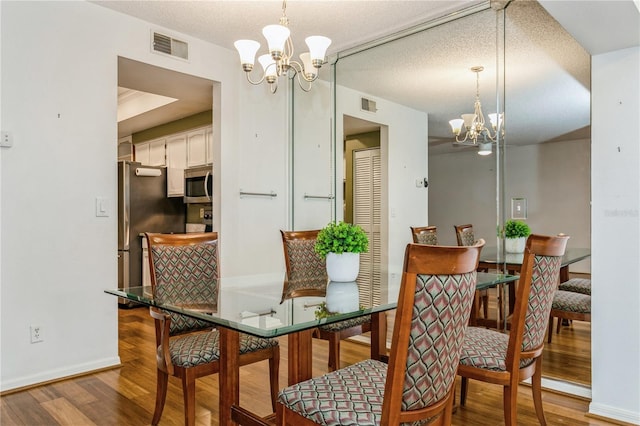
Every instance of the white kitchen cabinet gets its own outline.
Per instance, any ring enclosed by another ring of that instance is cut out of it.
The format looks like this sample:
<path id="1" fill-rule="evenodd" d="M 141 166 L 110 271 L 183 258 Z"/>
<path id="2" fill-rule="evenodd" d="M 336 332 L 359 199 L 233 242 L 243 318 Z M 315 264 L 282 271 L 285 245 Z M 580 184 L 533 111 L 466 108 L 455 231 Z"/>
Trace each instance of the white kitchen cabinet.
<path id="1" fill-rule="evenodd" d="M 146 166 L 165 166 L 165 138 L 154 140 L 135 144 L 135 161 L 139 162 Z"/>
<path id="2" fill-rule="evenodd" d="M 144 142 L 142 143 L 138 143 L 134 145 L 135 161 L 139 162 L 143 165 L 149 165 L 150 142 Z"/>
<path id="3" fill-rule="evenodd" d="M 212 164 L 213 162 L 213 131 L 212 127 L 209 127 L 205 129 L 205 138 L 206 160 L 206 164 Z"/>
<path id="4" fill-rule="evenodd" d="M 206 152 L 207 151 L 206 142 L 205 128 L 196 130 L 187 133 L 187 167 L 194 167 L 206 164 L 207 157 Z"/>
<path id="5" fill-rule="evenodd" d="M 166 141 L 163 137 L 162 139 L 154 140 L 150 141 L 149 154 L 149 166 L 166 166 L 166 156 L 165 147 Z"/>
<path id="6" fill-rule="evenodd" d="M 184 194 L 184 170 L 187 166 L 187 135 L 183 133 L 171 136 L 166 141 L 166 155 L 167 177 L 167 197 L 182 197 Z"/>

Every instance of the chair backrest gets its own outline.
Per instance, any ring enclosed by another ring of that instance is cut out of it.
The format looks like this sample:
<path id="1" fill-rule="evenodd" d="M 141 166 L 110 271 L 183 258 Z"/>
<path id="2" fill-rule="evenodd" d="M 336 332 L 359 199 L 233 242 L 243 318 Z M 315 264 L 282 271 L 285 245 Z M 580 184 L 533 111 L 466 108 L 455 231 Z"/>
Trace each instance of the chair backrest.
<path id="1" fill-rule="evenodd" d="M 462 342 L 468 321 L 475 290 L 477 275 L 476 271 L 484 241 L 480 239 L 475 246 L 458 247 L 409 244 L 406 249 L 403 273 L 398 302 L 382 412 L 382 424 L 397 424 L 409 421 L 408 417 L 427 411 L 435 404 L 444 402 L 454 386 Z"/>
<path id="2" fill-rule="evenodd" d="M 438 244 L 437 234 L 437 230 L 436 226 L 425 226 L 423 227 L 410 227 L 411 229 L 413 241 L 415 243 L 421 244 L 436 245 Z"/>
<path id="3" fill-rule="evenodd" d="M 214 313 L 217 309 L 218 287 L 218 237 L 216 231 L 207 233 L 169 234 L 146 233 L 149 250 L 150 271 L 153 297 L 157 302 L 188 307 L 205 306 Z M 170 330 L 171 335 L 194 330 L 211 328 L 211 324 L 178 314 L 169 312 L 171 317 Z"/>
<path id="4" fill-rule="evenodd" d="M 310 296 L 324 296 L 326 291 L 326 287 L 328 280 L 325 260 L 316 253 L 314 248 L 319 230 L 295 231 L 281 231 L 287 277 L 283 291 L 283 300 L 291 297 Z"/>
<path id="5" fill-rule="evenodd" d="M 521 366 L 520 359 L 533 359 L 541 354 L 544 344 L 544 340 L 554 295 L 558 285 L 560 269 L 569 236 L 564 235 L 554 236 L 546 236 L 531 234 L 527 240 L 517 290 L 506 359 L 507 369 L 516 372 Z"/>
<path id="6" fill-rule="evenodd" d="M 454 225 L 457 241 L 458 246 L 471 246 L 476 242 L 472 224 L 466 224 L 464 225 Z"/>

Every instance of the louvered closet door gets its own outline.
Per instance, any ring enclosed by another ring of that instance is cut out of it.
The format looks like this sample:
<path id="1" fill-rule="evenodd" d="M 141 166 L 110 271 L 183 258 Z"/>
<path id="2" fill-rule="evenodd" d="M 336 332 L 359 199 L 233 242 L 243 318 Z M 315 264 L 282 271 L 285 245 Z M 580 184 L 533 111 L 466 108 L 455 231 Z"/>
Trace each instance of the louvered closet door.
<path id="1" fill-rule="evenodd" d="M 365 231 L 369 239 L 369 251 L 360 255 L 360 272 L 357 280 L 360 294 L 360 303 L 366 307 L 370 306 L 374 303 L 381 303 L 380 272 L 380 248 L 381 241 L 380 237 L 381 219 L 381 161 L 380 148 L 354 151 L 353 165 L 354 169 L 353 208 L 353 217 L 354 223 L 361 226 Z"/>

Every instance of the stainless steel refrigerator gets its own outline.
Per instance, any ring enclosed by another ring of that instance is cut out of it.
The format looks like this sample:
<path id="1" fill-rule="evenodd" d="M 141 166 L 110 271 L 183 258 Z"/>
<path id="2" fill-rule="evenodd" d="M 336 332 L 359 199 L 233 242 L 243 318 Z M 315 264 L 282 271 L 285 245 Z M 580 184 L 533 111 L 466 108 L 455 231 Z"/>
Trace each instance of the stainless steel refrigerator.
<path id="1" fill-rule="evenodd" d="M 127 288 L 142 285 L 142 236 L 145 232 L 168 233 L 185 233 L 185 206 L 181 197 L 167 198 L 167 181 L 166 168 L 145 166 L 140 163 L 128 161 L 118 161 L 118 288 Z M 119 299 L 120 304 L 130 306 L 129 302 Z"/>

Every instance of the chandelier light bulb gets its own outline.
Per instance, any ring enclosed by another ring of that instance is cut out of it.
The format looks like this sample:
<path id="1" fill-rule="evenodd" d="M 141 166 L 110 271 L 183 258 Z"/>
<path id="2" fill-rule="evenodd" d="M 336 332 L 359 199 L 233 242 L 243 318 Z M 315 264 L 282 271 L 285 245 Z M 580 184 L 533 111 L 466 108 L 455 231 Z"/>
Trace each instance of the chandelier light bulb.
<path id="1" fill-rule="evenodd" d="M 306 78 L 311 79 L 315 78 L 317 74 L 316 72 L 316 68 L 313 66 L 310 53 L 308 52 L 299 55 L 301 62 L 302 60 L 303 67 L 303 71 Z"/>
<path id="2" fill-rule="evenodd" d="M 286 27 L 282 25 L 268 25 L 263 28 L 263 34 L 268 43 L 269 52 L 275 61 L 279 60 L 284 52 L 285 44 L 290 35 L 290 30 Z"/>
<path id="3" fill-rule="evenodd" d="M 276 62 L 270 54 L 263 54 L 258 59 L 263 68 L 266 81 L 270 84 L 276 81 L 277 75 L 277 69 Z"/>
<path id="4" fill-rule="evenodd" d="M 310 56 L 313 64 L 316 68 L 320 68 L 324 62 L 326 52 L 328 48 L 331 43 L 331 39 L 323 36 L 311 36 L 304 39 L 309 49 Z"/>
<path id="5" fill-rule="evenodd" d="M 465 120 L 461 119 L 453 119 L 449 121 L 450 126 L 451 124 L 452 130 L 453 132 L 456 136 L 460 134 L 462 126 Z"/>
<path id="6" fill-rule="evenodd" d="M 240 57 L 241 63 L 245 72 L 250 72 L 253 68 L 256 53 L 260 46 L 259 42 L 252 40 L 237 40 L 234 44 L 238 52 Z"/>

